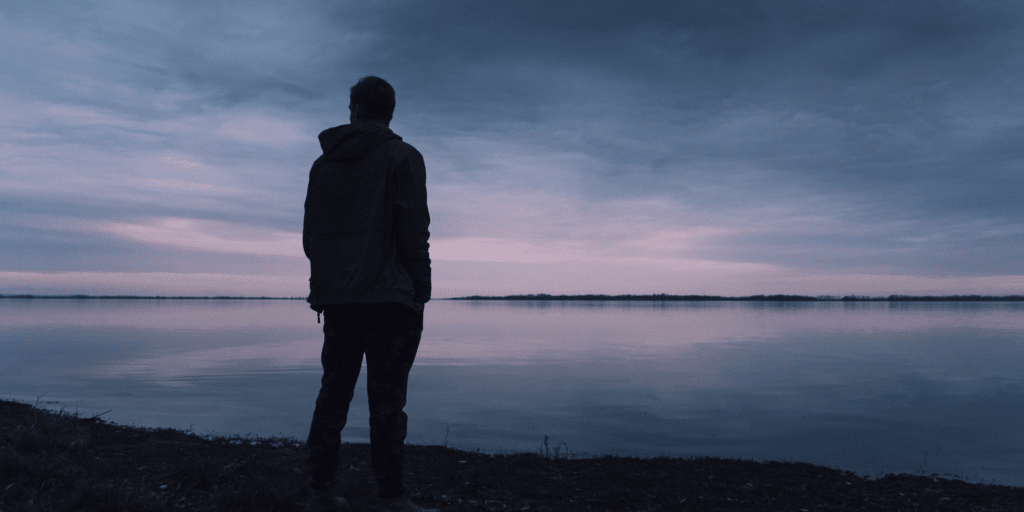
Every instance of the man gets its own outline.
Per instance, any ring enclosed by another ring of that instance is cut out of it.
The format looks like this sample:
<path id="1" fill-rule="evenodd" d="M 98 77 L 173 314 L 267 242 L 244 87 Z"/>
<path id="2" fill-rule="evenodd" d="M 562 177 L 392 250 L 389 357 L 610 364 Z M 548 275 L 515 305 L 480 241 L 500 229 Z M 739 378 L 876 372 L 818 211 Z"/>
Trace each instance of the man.
<path id="1" fill-rule="evenodd" d="M 348 501 L 334 494 L 335 474 L 339 461 L 340 438 L 365 353 L 371 436 L 371 460 L 383 509 L 391 511 L 424 512 L 407 498 L 403 483 L 404 443 L 407 426 L 405 407 L 408 376 L 416 354 L 423 325 L 423 309 L 431 294 L 426 176 L 422 155 L 388 128 L 396 102 L 393 88 L 380 77 L 366 76 L 350 89 L 350 124 L 325 129 L 318 137 L 324 153 L 312 165 L 305 204 L 303 247 L 311 267 L 309 302 L 313 309 L 324 315 L 324 343 L 321 357 L 324 373 L 308 439 L 311 497 L 307 510 L 346 510 Z"/>

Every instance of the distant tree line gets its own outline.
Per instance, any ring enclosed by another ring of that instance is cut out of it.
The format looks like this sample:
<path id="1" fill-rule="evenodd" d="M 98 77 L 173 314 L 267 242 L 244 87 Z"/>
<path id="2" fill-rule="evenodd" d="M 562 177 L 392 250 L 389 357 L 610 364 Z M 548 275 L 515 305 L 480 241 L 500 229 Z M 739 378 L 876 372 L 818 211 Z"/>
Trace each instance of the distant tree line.
<path id="1" fill-rule="evenodd" d="M 906 301 L 965 302 L 1000 301 L 1024 301 L 1024 295 L 995 296 L 967 295 L 930 296 L 890 295 L 886 297 L 876 297 L 849 295 L 841 297 L 832 296 L 774 295 L 756 295 L 736 297 L 709 295 L 680 295 L 658 294 L 636 295 L 631 294 L 621 295 L 590 294 L 572 295 L 527 294 L 525 295 L 488 296 L 477 295 L 453 298 L 449 300 L 539 300 L 562 301 L 600 301 L 604 300 L 631 301 L 846 301 L 888 301 L 893 302 Z"/>

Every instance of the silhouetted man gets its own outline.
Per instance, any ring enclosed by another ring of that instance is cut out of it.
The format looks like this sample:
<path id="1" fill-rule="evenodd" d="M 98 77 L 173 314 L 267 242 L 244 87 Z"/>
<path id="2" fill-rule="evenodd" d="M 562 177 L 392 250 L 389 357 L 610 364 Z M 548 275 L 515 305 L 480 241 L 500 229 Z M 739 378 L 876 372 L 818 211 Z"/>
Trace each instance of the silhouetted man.
<path id="1" fill-rule="evenodd" d="M 424 511 L 406 498 L 403 482 L 404 442 L 407 433 L 406 398 L 408 376 L 418 348 L 423 324 L 423 310 L 431 292 L 426 174 L 422 155 L 388 128 L 396 102 L 393 88 L 380 77 L 366 76 L 350 89 L 350 124 L 325 129 L 318 137 L 324 153 L 312 165 L 305 204 L 303 247 L 311 267 L 309 304 L 324 317 L 324 343 L 321 357 L 324 373 L 308 439 L 311 495 L 308 510 L 346 510 L 347 500 L 334 495 L 335 475 L 339 460 L 340 438 L 365 353 L 367 366 L 367 387 L 370 416 L 371 460 L 383 508 L 395 511 Z"/>

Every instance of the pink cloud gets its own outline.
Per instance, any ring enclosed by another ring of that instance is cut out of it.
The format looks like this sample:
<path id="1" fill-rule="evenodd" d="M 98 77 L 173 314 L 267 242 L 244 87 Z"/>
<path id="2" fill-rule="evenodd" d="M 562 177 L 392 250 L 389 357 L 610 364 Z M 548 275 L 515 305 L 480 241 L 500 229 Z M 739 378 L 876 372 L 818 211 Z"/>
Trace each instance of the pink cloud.
<path id="1" fill-rule="evenodd" d="M 215 221 L 174 218 L 159 218 L 147 224 L 139 224 L 112 222 L 103 223 L 95 226 L 96 230 L 122 238 L 150 245 L 159 245 L 204 252 L 266 256 L 280 256 L 303 259 L 301 234 L 253 227 Z"/>

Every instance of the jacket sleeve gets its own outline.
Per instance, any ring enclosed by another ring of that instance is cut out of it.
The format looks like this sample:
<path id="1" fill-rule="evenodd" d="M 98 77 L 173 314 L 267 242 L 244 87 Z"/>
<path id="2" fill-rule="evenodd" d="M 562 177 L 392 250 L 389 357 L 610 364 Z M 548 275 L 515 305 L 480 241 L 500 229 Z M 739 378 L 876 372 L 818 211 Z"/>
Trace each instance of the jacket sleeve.
<path id="1" fill-rule="evenodd" d="M 318 188 L 314 182 L 317 168 L 324 158 L 321 155 L 314 163 L 309 174 L 309 179 L 307 187 L 307 193 L 304 205 L 303 232 L 302 237 L 303 250 L 307 258 L 311 258 L 310 252 L 311 222 L 312 224 L 311 213 L 312 202 L 315 200 L 314 194 L 316 194 Z"/>
<path id="2" fill-rule="evenodd" d="M 420 304 L 429 301 L 431 294 L 431 262 L 429 256 L 428 229 L 430 220 L 427 203 L 426 176 L 425 165 L 421 154 L 413 148 L 407 154 L 396 167 L 396 194 L 394 209 L 397 234 L 397 251 L 400 262 L 410 275 L 414 289 L 414 300 Z"/>

